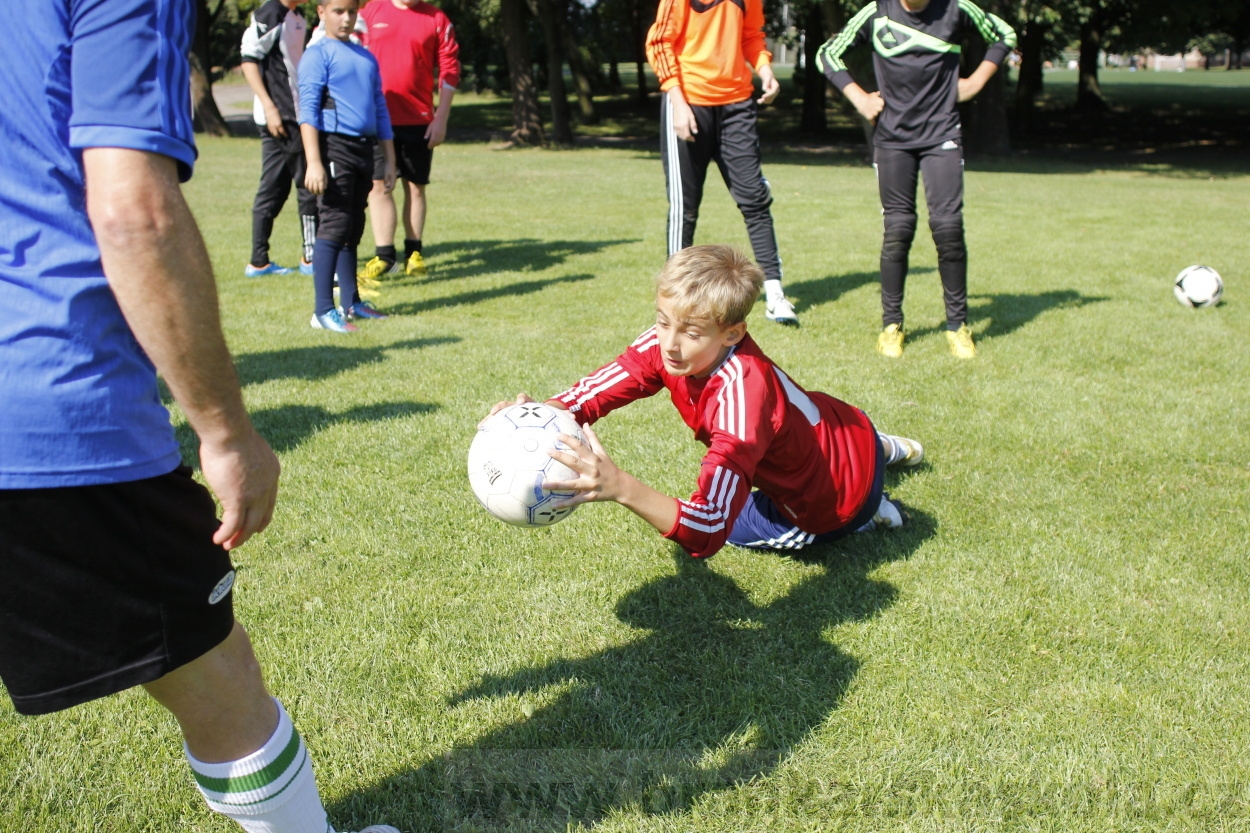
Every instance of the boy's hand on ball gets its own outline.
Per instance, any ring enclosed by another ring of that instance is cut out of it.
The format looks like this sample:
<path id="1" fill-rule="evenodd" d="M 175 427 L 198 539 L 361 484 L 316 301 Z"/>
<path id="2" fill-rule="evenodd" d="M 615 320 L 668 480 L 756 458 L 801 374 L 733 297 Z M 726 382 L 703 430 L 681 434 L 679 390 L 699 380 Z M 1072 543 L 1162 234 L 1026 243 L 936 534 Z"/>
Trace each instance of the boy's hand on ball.
<path id="1" fill-rule="evenodd" d="M 499 402 L 492 406 L 485 418 L 479 422 L 479 427 L 496 414 L 503 410 L 512 407 L 513 405 L 531 403 L 535 401 L 525 393 L 521 392 L 517 396 L 515 400 L 504 400 Z"/>
<path id="2" fill-rule="evenodd" d="M 590 426 L 584 424 L 582 428 L 587 440 L 584 444 L 568 434 L 559 434 L 560 442 L 569 447 L 569 451 L 549 450 L 548 455 L 577 472 L 579 476 L 574 480 L 545 482 L 541 488 L 554 491 L 577 491 L 577 495 L 557 505 L 557 509 L 595 501 L 616 501 L 619 497 L 622 472 L 607 454 L 596 434 Z"/>

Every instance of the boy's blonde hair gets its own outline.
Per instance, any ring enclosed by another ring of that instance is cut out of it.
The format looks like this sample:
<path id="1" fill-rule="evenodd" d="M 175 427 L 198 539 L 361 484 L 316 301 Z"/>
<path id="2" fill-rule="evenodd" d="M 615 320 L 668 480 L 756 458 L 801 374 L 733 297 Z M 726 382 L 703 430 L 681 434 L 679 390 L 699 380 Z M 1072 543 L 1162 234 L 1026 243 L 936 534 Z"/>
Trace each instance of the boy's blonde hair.
<path id="1" fill-rule="evenodd" d="M 671 256 L 657 277 L 656 294 L 672 301 L 674 313 L 682 320 L 708 320 L 722 329 L 744 321 L 759 295 L 764 281 L 763 272 L 753 260 L 737 249 L 726 245 L 703 245 L 686 248 Z"/>

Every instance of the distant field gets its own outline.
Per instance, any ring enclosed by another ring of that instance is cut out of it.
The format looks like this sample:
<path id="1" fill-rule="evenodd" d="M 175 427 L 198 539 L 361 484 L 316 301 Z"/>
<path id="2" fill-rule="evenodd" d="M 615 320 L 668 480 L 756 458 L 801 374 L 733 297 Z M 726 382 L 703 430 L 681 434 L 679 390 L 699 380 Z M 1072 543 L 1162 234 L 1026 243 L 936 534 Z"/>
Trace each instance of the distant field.
<path id="1" fill-rule="evenodd" d="M 611 358 L 652 321 L 651 279 L 664 258 L 665 189 L 653 150 L 494 151 L 487 143 L 454 143 L 437 151 L 427 241 L 430 278 L 390 280 L 378 305 L 394 315 L 346 338 L 308 328 L 313 295 L 307 278 L 243 279 L 259 155 L 255 139 L 206 140 L 188 193 L 219 276 L 225 325 L 253 419 L 283 460 L 281 505 L 270 530 L 238 552 L 237 614 L 250 629 L 270 683 L 303 731 L 336 826 L 353 831 L 380 820 L 413 831 L 932 831 L 1250 831 L 1250 384 L 1250 165 L 1025 156 L 968 165 L 971 316 L 982 355 L 964 364 L 946 354 L 933 243 L 920 232 L 907 294 L 909 346 L 901 362 L 877 357 L 879 209 L 872 169 L 853 150 L 780 152 L 766 157 L 788 287 L 804 327 L 784 330 L 753 313 L 750 331 L 795 380 L 863 407 L 880 428 L 922 439 L 929 460 L 886 483 L 912 514 L 909 527 L 787 557 L 731 549 L 694 564 L 620 506 L 590 505 L 550 530 L 515 530 L 486 516 L 467 489 L 464 458 L 477 421 L 491 403 L 520 391 L 549 396 Z M 51 717 L 29 720 L 0 705 L 0 831 L 233 831 L 206 811 L 183 763 L 174 721 L 135 691 Z M 599 433 L 620 464 L 669 494 L 689 495 L 702 449 L 659 397 L 608 417 Z M 1216 310 L 1184 310 L 1171 298 L 1171 276 L 1198 261 L 1225 274 L 1228 301 Z M 712 173 L 698 241 L 746 244 L 740 216 Z M 274 257 L 289 264 L 300 254 L 293 199 L 275 231 Z M 463 96 L 456 119 L 498 104 Z M 1112 100 L 1139 88 L 1107 74 Z M 189 460 L 196 441 L 174 411 Z"/>

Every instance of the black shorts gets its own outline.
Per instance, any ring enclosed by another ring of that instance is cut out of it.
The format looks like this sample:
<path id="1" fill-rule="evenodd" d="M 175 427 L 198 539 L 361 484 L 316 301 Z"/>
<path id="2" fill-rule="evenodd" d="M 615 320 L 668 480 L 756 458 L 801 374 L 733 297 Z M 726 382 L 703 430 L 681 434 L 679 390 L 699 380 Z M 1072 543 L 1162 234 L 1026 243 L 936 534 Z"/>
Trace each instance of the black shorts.
<path id="1" fill-rule="evenodd" d="M 18 712 L 32 715 L 58 711 L 156 679 L 206 653 L 229 635 L 233 626 L 232 595 L 233 569 L 227 552 L 210 540 L 219 525 L 213 500 L 205 488 L 192 479 L 190 468 L 180 467 L 165 475 L 145 480 L 108 485 L 0 491 L 0 675 Z"/>
<path id="2" fill-rule="evenodd" d="M 429 125 L 393 126 L 393 139 L 396 156 L 398 176 L 414 184 L 425 185 L 429 183 L 433 152 L 424 136 Z M 380 146 L 374 149 L 373 180 L 383 180 L 385 173 L 385 156 Z"/>
<path id="3" fill-rule="evenodd" d="M 368 198 L 372 185 L 370 170 L 371 155 L 376 143 L 371 137 L 350 136 L 334 133 L 320 133 L 321 151 L 328 175 L 326 189 L 318 198 L 319 220 L 316 238 L 330 241 L 353 249 L 358 246 L 364 231 Z"/>

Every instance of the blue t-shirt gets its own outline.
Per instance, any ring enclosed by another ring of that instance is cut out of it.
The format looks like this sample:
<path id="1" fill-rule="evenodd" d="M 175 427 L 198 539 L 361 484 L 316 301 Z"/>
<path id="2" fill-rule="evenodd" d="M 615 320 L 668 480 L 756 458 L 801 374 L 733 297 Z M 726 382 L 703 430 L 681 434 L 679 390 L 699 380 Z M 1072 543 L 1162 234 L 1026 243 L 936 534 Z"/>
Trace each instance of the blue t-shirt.
<path id="1" fill-rule="evenodd" d="M 192 132 L 187 53 L 195 21 L 192 0 L 43 0 L 23 6 L 22 34 L 8 39 L 0 55 L 0 239 L 0 413 L 0 489 L 21 489 L 123 482 L 162 475 L 181 462 L 168 413 L 160 401 L 155 370 L 126 323 L 105 278 L 86 208 L 81 150 L 89 147 L 118 147 L 158 153 L 176 159 L 182 179 L 189 178 L 196 154 Z"/>
<path id="2" fill-rule="evenodd" d="M 299 63 L 299 123 L 309 124 L 324 132 L 389 140 L 393 138 L 390 119 L 382 89 L 379 67 L 376 58 L 363 46 L 326 37 L 310 44 Z"/>

